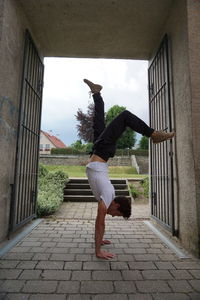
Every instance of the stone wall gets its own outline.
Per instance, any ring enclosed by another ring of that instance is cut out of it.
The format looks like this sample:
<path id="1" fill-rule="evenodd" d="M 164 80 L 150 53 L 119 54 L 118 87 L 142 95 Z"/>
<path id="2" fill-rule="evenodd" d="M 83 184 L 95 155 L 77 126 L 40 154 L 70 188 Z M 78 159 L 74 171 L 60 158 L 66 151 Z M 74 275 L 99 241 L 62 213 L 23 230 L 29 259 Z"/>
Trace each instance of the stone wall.
<path id="1" fill-rule="evenodd" d="M 81 165 L 83 166 L 87 164 L 89 159 L 88 155 L 45 155 L 41 155 L 40 158 L 40 163 L 47 165 L 70 165 L 68 166 L 75 165 Z M 120 156 L 116 156 L 116 157 L 109 159 L 108 163 L 112 166 L 131 166 L 131 157 L 129 156 L 123 156 L 125 157 Z"/>
<path id="2" fill-rule="evenodd" d="M 149 158 L 146 156 L 137 156 L 131 155 L 133 156 L 115 156 L 114 158 L 110 158 L 108 162 L 109 166 L 131 166 L 135 167 L 139 174 L 148 174 L 148 164 Z M 81 165 L 85 166 L 88 162 L 88 155 L 40 155 L 40 163 L 46 165 L 70 165 L 68 166 L 77 165 Z"/>

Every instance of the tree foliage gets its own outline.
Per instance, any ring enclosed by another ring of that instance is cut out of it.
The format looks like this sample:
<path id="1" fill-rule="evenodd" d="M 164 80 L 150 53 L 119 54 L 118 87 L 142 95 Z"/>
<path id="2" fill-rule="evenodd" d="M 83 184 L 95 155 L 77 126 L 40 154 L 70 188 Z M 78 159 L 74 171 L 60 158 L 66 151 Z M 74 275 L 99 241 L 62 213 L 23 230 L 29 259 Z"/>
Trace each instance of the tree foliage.
<path id="1" fill-rule="evenodd" d="M 85 113 L 79 108 L 77 112 L 77 115 L 75 115 L 76 118 L 79 123 L 77 126 L 78 136 L 80 139 L 87 143 L 89 142 L 89 143 L 93 142 L 93 124 L 94 108 L 94 104 L 92 103 L 91 102 L 88 106 L 87 112 Z"/>
<path id="2" fill-rule="evenodd" d="M 136 133 L 132 130 L 129 128 L 128 127 L 119 139 L 118 138 L 117 144 L 117 148 L 120 149 L 124 149 L 128 148 L 131 149 L 134 145 L 136 141 Z M 107 125 L 118 115 L 125 110 L 126 110 L 126 107 L 122 106 L 114 105 L 114 106 L 110 108 L 106 114 L 106 125 Z"/>
<path id="3" fill-rule="evenodd" d="M 140 141 L 139 143 L 140 149 L 147 150 L 148 150 L 149 146 L 149 141 L 147 137 L 145 136 L 143 136 Z"/>

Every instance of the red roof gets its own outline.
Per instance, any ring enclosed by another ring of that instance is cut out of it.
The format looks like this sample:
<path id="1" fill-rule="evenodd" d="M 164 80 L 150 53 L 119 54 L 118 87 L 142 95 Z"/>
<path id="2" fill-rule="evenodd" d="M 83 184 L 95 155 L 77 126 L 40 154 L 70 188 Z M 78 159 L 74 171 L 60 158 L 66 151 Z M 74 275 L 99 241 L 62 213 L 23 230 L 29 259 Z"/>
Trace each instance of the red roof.
<path id="1" fill-rule="evenodd" d="M 55 136 L 51 135 L 50 134 L 46 132 L 41 130 L 41 131 L 51 142 L 56 148 L 66 148 L 66 145 L 59 139 Z"/>

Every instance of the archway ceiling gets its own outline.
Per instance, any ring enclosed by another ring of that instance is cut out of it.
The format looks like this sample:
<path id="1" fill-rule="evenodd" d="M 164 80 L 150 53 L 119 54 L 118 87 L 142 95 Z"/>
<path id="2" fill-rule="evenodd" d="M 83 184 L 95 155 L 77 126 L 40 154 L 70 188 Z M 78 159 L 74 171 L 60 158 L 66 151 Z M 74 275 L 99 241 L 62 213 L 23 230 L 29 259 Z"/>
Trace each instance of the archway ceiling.
<path id="1" fill-rule="evenodd" d="M 166 21 L 168 17 L 173 0 L 18 0 L 26 16 L 30 23 L 34 37 L 42 50 L 43 56 L 74 57 L 124 58 L 127 59 L 149 59 L 160 39 Z"/>

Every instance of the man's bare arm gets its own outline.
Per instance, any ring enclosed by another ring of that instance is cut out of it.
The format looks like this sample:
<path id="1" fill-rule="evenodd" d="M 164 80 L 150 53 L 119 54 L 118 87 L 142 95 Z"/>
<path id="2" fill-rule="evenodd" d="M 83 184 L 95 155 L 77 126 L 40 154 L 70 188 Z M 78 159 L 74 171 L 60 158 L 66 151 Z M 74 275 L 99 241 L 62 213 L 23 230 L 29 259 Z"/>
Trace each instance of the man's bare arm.
<path id="1" fill-rule="evenodd" d="M 95 226 L 95 248 L 96 256 L 100 258 L 103 258 L 108 259 L 114 257 L 114 256 L 115 255 L 105 251 L 101 251 L 101 246 L 105 229 L 105 218 L 107 210 L 105 205 L 103 201 L 101 200 L 98 205 L 98 209 Z"/>

